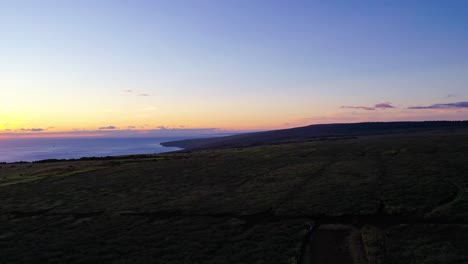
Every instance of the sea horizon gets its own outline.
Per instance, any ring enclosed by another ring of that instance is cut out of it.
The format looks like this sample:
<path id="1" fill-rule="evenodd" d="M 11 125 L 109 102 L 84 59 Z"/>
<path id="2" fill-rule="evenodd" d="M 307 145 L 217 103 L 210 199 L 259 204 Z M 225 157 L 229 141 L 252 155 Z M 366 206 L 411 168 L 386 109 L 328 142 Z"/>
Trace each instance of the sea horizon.
<path id="1" fill-rule="evenodd" d="M 195 137 L 74 137 L 72 138 L 8 138 L 0 139 L 0 163 L 28 162 L 32 162 L 50 159 L 75 159 L 93 157 L 101 157 L 127 155 L 150 154 L 156 154 L 180 150 L 183 148 L 173 147 L 164 147 L 160 143 L 171 141 L 191 138 Z"/>

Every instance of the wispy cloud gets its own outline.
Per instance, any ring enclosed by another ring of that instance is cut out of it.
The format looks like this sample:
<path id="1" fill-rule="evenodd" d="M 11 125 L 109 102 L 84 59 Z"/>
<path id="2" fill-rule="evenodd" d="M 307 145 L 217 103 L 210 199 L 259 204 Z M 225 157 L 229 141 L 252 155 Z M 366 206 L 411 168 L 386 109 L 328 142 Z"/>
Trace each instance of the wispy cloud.
<path id="1" fill-rule="evenodd" d="M 373 106 L 374 107 L 368 106 L 342 106 L 339 108 L 346 109 L 357 109 L 362 110 L 371 111 L 379 109 L 384 109 L 382 110 L 395 108 L 397 107 L 393 106 L 389 103 L 380 103 Z"/>
<path id="2" fill-rule="evenodd" d="M 26 132 L 41 132 L 46 130 L 42 128 L 22 128 L 20 129 L 19 130 L 19 131 Z"/>
<path id="3" fill-rule="evenodd" d="M 123 90 L 123 92 L 128 94 L 132 94 L 136 96 L 142 96 L 144 97 L 151 96 L 151 95 L 147 93 L 143 93 L 138 91 L 136 91 L 129 89 L 125 89 L 127 90 Z"/>
<path id="4" fill-rule="evenodd" d="M 447 98 L 454 98 L 460 96 L 457 94 L 448 94 L 444 97 Z"/>
<path id="5" fill-rule="evenodd" d="M 454 103 L 438 104 L 435 104 L 427 106 L 416 106 L 408 107 L 408 109 L 451 109 L 468 108 L 468 102 L 458 102 Z"/>
<path id="6" fill-rule="evenodd" d="M 366 110 L 371 111 L 376 109 L 372 107 L 360 106 L 342 106 L 339 108 L 346 109 L 355 109 Z"/>
<path id="7" fill-rule="evenodd" d="M 106 126 L 104 127 L 100 127 L 97 129 L 102 130 L 113 130 L 118 128 L 114 126 Z"/>

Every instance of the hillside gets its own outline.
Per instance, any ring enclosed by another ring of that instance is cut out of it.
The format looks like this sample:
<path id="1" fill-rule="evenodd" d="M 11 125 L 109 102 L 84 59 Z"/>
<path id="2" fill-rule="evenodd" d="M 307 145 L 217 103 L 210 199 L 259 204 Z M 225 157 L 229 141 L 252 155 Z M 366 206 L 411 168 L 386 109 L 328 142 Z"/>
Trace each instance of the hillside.
<path id="1" fill-rule="evenodd" d="M 427 121 L 423 122 L 375 122 L 361 123 L 339 124 L 327 124 L 313 125 L 302 127 L 269 131 L 249 133 L 230 136 L 198 139 L 192 139 L 168 142 L 163 143 L 162 146 L 173 147 L 179 147 L 189 150 L 204 149 L 225 148 L 255 146 L 298 142 L 314 140 L 331 140 L 346 137 L 377 135 L 424 132 L 438 130 L 444 130 L 458 128 L 468 128 L 468 121 Z"/>
<path id="2" fill-rule="evenodd" d="M 116 157 L 112 159 L 32 163 L 0 164 L 0 263 L 320 263 L 390 264 L 411 263 L 468 263 L 468 161 L 468 134 L 466 129 L 448 129 L 435 132 L 376 136 L 328 141 L 317 141 L 254 147 L 198 151 L 183 153 Z"/>

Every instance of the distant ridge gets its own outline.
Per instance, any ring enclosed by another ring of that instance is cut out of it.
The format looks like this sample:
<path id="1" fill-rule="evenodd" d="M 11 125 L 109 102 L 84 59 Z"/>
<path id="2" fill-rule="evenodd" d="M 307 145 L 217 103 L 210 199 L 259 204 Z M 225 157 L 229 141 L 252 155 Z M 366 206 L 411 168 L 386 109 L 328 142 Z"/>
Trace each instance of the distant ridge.
<path id="1" fill-rule="evenodd" d="M 179 147 L 188 150 L 210 149 L 254 146 L 286 143 L 316 140 L 322 140 L 362 136 L 423 132 L 429 131 L 458 128 L 468 128 L 468 121 L 423 121 L 419 122 L 375 122 L 353 123 L 322 124 L 286 129 L 249 133 L 220 137 L 174 141 L 161 143 L 161 145 L 168 147 Z"/>

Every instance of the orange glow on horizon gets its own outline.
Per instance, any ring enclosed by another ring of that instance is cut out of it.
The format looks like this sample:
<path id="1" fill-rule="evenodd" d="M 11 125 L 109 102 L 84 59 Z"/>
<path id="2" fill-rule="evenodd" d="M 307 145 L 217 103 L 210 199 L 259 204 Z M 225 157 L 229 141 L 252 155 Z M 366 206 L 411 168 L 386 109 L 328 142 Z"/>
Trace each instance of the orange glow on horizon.
<path id="1" fill-rule="evenodd" d="M 408 121 L 443 120 L 467 120 L 468 109 L 434 109 L 414 110 L 401 107 L 392 109 L 370 111 L 360 110 L 337 109 L 330 111 L 315 109 L 315 114 L 307 115 L 289 112 L 267 113 L 254 112 L 250 115 L 244 112 L 230 113 L 226 115 L 210 111 L 203 111 L 187 114 L 182 113 L 156 117 L 150 116 L 143 120 L 133 119 L 114 114 L 105 118 L 96 114 L 94 119 L 85 114 L 72 118 L 64 115 L 59 118 L 45 118 L 41 116 L 37 118 L 31 114 L 29 118 L 25 118 L 26 114 L 18 115 L 13 114 L 0 116 L 0 138 L 4 139 L 11 138 L 55 138 L 100 137 L 121 135 L 126 136 L 140 136 L 154 132 L 163 131 L 168 133 L 172 130 L 181 131 L 200 130 L 212 128 L 213 133 L 255 131 L 280 129 L 304 126 L 316 124 L 370 122 Z"/>
<path id="2" fill-rule="evenodd" d="M 14 135 L 8 134 L 10 135 L 2 135 L 0 132 L 0 139 L 10 139 L 29 138 L 72 138 L 93 137 L 102 137 L 107 135 L 105 134 L 92 133 L 90 134 L 82 134 L 62 133 L 50 133 L 44 132 L 40 134 L 18 133 Z"/>

